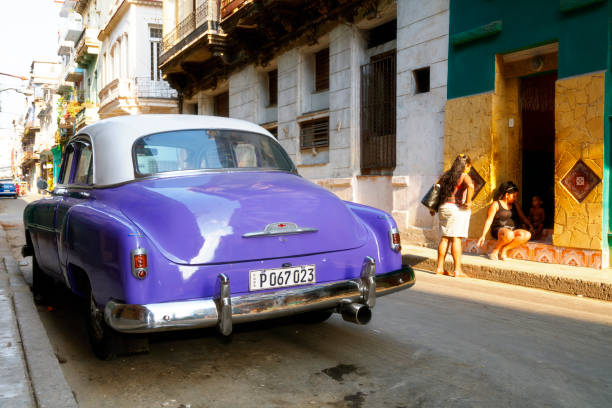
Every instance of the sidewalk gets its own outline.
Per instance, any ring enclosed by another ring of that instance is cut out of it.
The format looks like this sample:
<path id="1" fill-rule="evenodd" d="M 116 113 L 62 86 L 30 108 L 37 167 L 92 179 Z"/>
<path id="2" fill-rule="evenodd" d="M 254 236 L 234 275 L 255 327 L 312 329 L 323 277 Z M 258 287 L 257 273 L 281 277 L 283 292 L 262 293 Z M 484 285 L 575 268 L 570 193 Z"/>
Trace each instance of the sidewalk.
<path id="1" fill-rule="evenodd" d="M 78 407 L 73 395 L 65 379 L 47 335 L 38 315 L 30 289 L 10 251 L 4 229 L 0 228 L 0 328 L 0 389 L 0 407 L 5 408 L 47 407 L 67 408 Z"/>
<path id="2" fill-rule="evenodd" d="M 523 286 L 542 289 L 603 300 L 612 301 L 612 269 L 601 270 L 581 267 L 516 260 L 491 260 L 483 256 L 477 255 L 463 254 L 462 261 L 464 274 L 468 277 L 482 279 Z M 408 264 L 417 269 L 434 272 L 437 262 L 437 250 L 429 248 L 410 245 L 402 245 L 403 263 Z M 452 257 L 448 255 L 445 261 L 445 271 L 452 271 Z"/>

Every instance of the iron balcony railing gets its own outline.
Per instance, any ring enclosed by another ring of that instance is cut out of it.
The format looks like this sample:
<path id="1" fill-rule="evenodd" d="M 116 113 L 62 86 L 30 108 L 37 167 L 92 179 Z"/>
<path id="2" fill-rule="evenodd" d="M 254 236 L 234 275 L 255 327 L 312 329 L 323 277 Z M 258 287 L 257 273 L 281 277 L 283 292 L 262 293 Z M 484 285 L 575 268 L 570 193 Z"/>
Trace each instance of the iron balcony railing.
<path id="1" fill-rule="evenodd" d="M 171 87 L 166 81 L 160 80 L 153 80 L 148 77 L 137 77 L 135 80 L 136 96 L 139 98 L 148 98 L 171 99 L 176 99 L 178 95 L 177 91 Z"/>
<path id="2" fill-rule="evenodd" d="M 162 38 L 162 52 L 163 54 L 203 24 L 208 22 L 210 20 L 217 20 L 218 18 L 219 0 L 204 0 L 199 6 L 184 19 L 176 25 L 177 26 Z M 211 6 L 215 6 L 215 12 L 209 15 L 209 10 Z"/>
<path id="3" fill-rule="evenodd" d="M 251 2 L 248 0 L 221 0 L 221 18 L 224 19 L 226 18 L 234 12 L 234 10 L 239 9 L 243 4 Z"/>

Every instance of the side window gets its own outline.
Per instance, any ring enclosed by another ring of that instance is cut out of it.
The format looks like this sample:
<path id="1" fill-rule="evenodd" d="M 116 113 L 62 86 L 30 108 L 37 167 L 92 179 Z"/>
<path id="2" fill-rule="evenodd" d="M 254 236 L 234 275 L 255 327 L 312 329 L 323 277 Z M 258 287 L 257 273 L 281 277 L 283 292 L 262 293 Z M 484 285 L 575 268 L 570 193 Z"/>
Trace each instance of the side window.
<path id="1" fill-rule="evenodd" d="M 91 146 L 84 143 L 80 143 L 79 153 L 78 158 L 77 166 L 73 182 L 75 184 L 92 184 L 93 173 L 92 170 L 92 153 Z"/>
<path id="2" fill-rule="evenodd" d="M 73 145 L 69 145 L 66 149 L 64 163 L 62 171 L 61 180 L 61 184 L 69 184 L 70 180 L 71 170 L 73 165 L 74 155 L 74 150 Z"/>

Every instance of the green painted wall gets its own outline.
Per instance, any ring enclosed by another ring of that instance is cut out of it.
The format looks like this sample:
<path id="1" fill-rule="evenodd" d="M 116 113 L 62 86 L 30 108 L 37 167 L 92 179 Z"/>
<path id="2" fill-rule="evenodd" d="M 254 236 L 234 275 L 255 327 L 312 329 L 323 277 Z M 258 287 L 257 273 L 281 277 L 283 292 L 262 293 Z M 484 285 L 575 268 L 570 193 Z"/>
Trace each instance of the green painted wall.
<path id="1" fill-rule="evenodd" d="M 604 188 L 603 193 L 603 216 L 602 225 L 604 238 L 608 235 L 608 246 L 612 254 L 612 236 L 609 235 L 612 230 L 612 209 L 610 206 L 610 199 L 611 181 L 610 173 L 611 159 L 610 155 L 611 144 L 610 137 L 612 117 L 612 80 L 610 70 L 612 66 L 612 25 L 607 29 L 607 41 L 605 41 L 608 47 L 607 60 L 608 68 L 605 74 L 605 92 L 604 137 L 604 159 L 603 184 Z M 609 20 L 612 21 L 612 7 L 608 7 Z"/>
<path id="2" fill-rule="evenodd" d="M 494 54 L 510 52 L 552 42 L 559 41 L 558 77 L 563 78 L 606 69 L 608 58 L 609 0 L 568 13 L 561 13 L 559 0 L 450 0 L 450 28 L 448 83 L 447 92 L 450 99 L 494 90 Z M 452 36 L 484 25 L 501 19 L 503 27 L 500 33 L 461 45 L 452 45 Z"/>

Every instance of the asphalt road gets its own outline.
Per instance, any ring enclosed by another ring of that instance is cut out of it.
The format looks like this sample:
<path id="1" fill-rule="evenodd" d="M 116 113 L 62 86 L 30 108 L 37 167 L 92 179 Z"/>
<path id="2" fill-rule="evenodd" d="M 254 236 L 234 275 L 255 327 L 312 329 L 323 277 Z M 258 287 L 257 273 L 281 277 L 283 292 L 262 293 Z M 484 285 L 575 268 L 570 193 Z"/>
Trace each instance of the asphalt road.
<path id="1" fill-rule="evenodd" d="M 39 314 L 48 333 L 66 378 L 82 407 L 478 407 L 611 407 L 612 400 L 612 303 L 466 278 L 457 279 L 418 272 L 416 285 L 412 289 L 378 299 L 372 322 L 366 326 L 352 325 L 335 315 L 325 323 L 310 325 L 288 320 L 237 326 L 231 342 L 221 342 L 212 330 L 152 335 L 150 353 L 125 357 L 109 362 L 98 362 L 89 350 L 86 333 L 74 301 L 68 297 L 52 308 L 39 307 Z M 7 230 L 15 255 L 23 240 L 20 221 L 24 200 L 0 200 L 0 224 Z M 28 266 L 24 266 L 26 279 L 30 279 Z"/>

